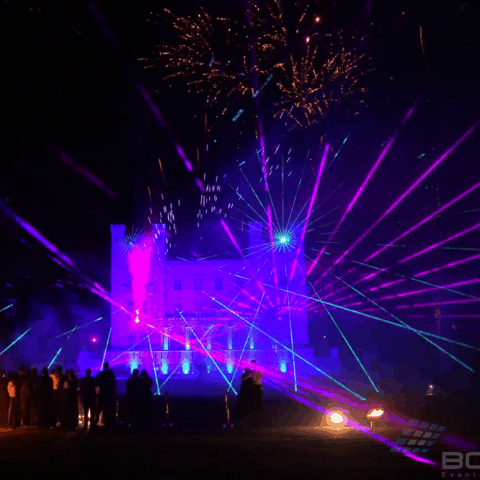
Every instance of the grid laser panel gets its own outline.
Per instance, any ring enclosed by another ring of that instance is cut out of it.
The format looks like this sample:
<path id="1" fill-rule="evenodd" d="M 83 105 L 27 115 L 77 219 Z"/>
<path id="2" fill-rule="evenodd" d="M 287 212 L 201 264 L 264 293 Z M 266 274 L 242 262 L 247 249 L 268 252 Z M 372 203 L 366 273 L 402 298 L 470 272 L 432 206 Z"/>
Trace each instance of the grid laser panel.
<path id="1" fill-rule="evenodd" d="M 404 450 L 413 452 L 414 453 L 427 453 L 430 447 L 435 444 L 435 440 L 439 439 L 441 435 L 437 432 L 442 432 L 447 428 L 444 426 L 440 426 L 437 424 L 431 424 L 427 422 L 422 422 L 415 420 L 411 420 L 406 424 L 411 427 L 416 427 L 414 430 L 410 429 L 404 429 L 401 436 L 395 441 L 399 445 L 405 445 Z M 400 453 L 400 450 L 393 447 L 390 452 Z"/>

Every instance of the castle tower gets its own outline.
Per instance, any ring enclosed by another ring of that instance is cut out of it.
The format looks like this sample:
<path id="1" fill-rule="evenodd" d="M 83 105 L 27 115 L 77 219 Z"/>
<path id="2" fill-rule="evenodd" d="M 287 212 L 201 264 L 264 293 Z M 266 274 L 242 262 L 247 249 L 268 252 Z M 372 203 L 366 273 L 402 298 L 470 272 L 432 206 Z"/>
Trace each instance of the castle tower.
<path id="1" fill-rule="evenodd" d="M 125 237 L 126 229 L 124 225 L 111 225 L 111 297 L 118 304 L 122 305 L 128 312 L 122 311 L 116 305 L 111 305 L 111 325 L 112 329 L 110 341 L 111 348 L 119 348 L 126 349 L 131 347 L 148 333 L 152 333 L 151 339 L 154 344 L 158 345 L 162 343 L 161 334 L 163 322 L 165 315 L 165 280 L 166 238 L 165 225 L 155 223 L 152 227 L 150 247 L 151 251 L 149 256 L 148 277 L 145 284 L 139 287 L 145 290 L 141 292 L 142 305 L 136 305 L 133 297 L 132 280 L 129 263 L 129 254 L 122 243 Z M 146 326 L 148 324 L 157 328 L 157 332 Z"/>

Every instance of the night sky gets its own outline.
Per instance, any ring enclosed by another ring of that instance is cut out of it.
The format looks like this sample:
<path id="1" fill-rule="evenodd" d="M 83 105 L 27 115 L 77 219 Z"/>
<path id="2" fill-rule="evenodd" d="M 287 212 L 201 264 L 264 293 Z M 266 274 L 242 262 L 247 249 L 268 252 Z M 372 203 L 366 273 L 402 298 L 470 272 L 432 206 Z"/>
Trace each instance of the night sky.
<path id="1" fill-rule="evenodd" d="M 148 204 L 147 184 L 157 192 L 164 188 L 157 157 L 162 157 L 170 195 L 186 198 L 194 182 L 175 152 L 169 135 L 160 126 L 136 87 L 138 83 L 143 84 L 162 113 L 173 134 L 190 158 L 195 158 L 196 148 L 202 140 L 202 127 L 193 117 L 196 103 L 179 91 L 154 93 L 163 74 L 160 69 L 143 70 L 137 59 L 150 56 L 158 43 L 171 41 L 173 33 L 169 28 L 155 28 L 148 20 L 151 11 L 162 15 L 163 6 L 182 14 L 195 7 L 194 2 L 156 1 L 99 1 L 94 4 L 112 33 L 108 38 L 86 1 L 33 1 L 4 1 L 0 11 L 2 43 L 2 156 L 0 180 L 0 198 L 21 217 L 35 227 L 62 251 L 74 254 L 93 252 L 108 266 L 110 223 L 141 224 Z M 480 8 L 477 3 L 464 0 L 446 2 L 327 0 L 325 4 L 325 15 L 329 22 L 337 22 L 340 27 L 371 22 L 368 48 L 372 55 L 375 71 L 371 78 L 366 109 L 357 118 L 327 120 L 309 134 L 330 132 L 339 139 L 346 131 L 353 131 L 353 144 L 344 167 L 347 171 L 354 168 L 360 160 L 368 160 L 393 131 L 416 98 L 421 98 L 421 105 L 394 155 L 410 163 L 424 152 L 429 158 L 448 147 L 480 117 L 479 78 L 479 40 Z M 1 285 L 14 280 L 22 270 L 37 275 L 41 284 L 42 273 L 54 270 L 43 248 L 7 218 L 1 216 Z M 452 177 L 452 168 L 440 168 L 428 183 L 433 208 L 435 184 L 441 184 L 443 198 L 450 198 L 479 177 L 478 157 L 479 137 L 477 131 L 459 155 L 465 162 Z M 412 171 L 396 162 L 379 191 L 367 193 L 363 202 L 367 214 L 383 188 L 400 190 L 425 167 L 411 163 Z M 62 151 L 116 192 L 117 198 L 112 198 L 59 159 Z M 212 165 L 202 165 L 203 169 L 227 167 L 235 161 L 225 140 L 211 156 Z M 465 217 L 452 213 L 439 225 L 440 234 L 462 230 Z M 237 12 L 243 8 L 243 1 L 217 2 L 201 2 L 210 11 Z M 223 125 L 217 130 L 218 138 L 228 138 L 232 125 Z M 423 56 L 418 36 L 422 24 L 427 61 Z M 415 208 L 413 199 L 405 204 L 405 216 Z M 364 19 L 366 4 L 372 4 L 371 17 Z M 345 194 L 354 193 L 358 181 Z M 472 196 L 472 209 L 480 207 Z M 474 219 L 471 215 L 466 224 L 471 224 Z M 184 212 L 190 221 L 191 212 Z"/>

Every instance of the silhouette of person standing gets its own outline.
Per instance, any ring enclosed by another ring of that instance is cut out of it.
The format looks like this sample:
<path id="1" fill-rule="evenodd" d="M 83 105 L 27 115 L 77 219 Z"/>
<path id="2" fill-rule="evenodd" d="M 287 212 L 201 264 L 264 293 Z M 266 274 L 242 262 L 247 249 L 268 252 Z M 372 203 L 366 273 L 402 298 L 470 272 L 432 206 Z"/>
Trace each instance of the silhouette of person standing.
<path id="1" fill-rule="evenodd" d="M 18 369 L 19 378 L 18 381 L 19 392 L 20 414 L 20 424 L 22 428 L 23 428 L 29 425 L 29 418 L 30 392 L 28 378 L 24 367 L 23 366 Z"/>
<path id="2" fill-rule="evenodd" d="M 153 396 L 152 392 L 153 382 L 149 376 L 146 370 L 142 370 L 141 373 L 142 388 L 141 392 L 142 426 L 145 428 L 151 428 L 153 423 Z"/>
<path id="3" fill-rule="evenodd" d="M 254 391 L 253 400 L 253 407 L 256 424 L 257 426 L 261 426 L 263 419 L 263 374 L 256 369 L 256 360 L 252 360 L 253 376 Z"/>
<path id="4" fill-rule="evenodd" d="M 85 430 L 88 426 L 88 415 L 90 415 L 90 429 L 94 425 L 96 401 L 95 384 L 95 379 L 91 375 L 91 369 L 86 369 L 85 373 L 85 377 L 81 378 L 80 383 L 80 387 L 79 391 L 81 403 L 82 403 L 84 419 L 83 427 Z"/>
<path id="5" fill-rule="evenodd" d="M 115 414 L 116 414 L 115 402 L 116 398 L 116 379 L 112 369 L 110 369 L 108 362 L 104 362 L 104 370 L 99 373 L 96 378 L 96 383 L 99 388 L 98 402 L 96 420 L 97 423 L 102 412 L 103 412 L 104 421 L 105 427 L 110 428 L 115 426 L 116 422 Z"/>
<path id="6" fill-rule="evenodd" d="M 131 376 L 126 383 L 127 405 L 128 422 L 130 427 L 137 428 L 140 424 L 139 418 L 141 406 L 143 382 L 139 375 L 138 369 L 134 369 Z"/>
<path id="7" fill-rule="evenodd" d="M 7 426 L 8 420 L 8 402 L 9 398 L 8 393 L 8 380 L 5 376 L 5 372 L 0 369 L 0 425 Z"/>
<path id="8" fill-rule="evenodd" d="M 66 378 L 63 391 L 64 399 L 64 415 L 63 426 L 68 429 L 73 429 L 77 428 L 78 424 L 78 381 L 76 378 L 73 370 L 66 370 Z"/>
<path id="9" fill-rule="evenodd" d="M 38 423 L 37 407 L 38 399 L 38 382 L 37 369 L 33 368 L 28 379 L 29 399 L 28 397 L 29 404 L 28 408 L 29 412 L 30 425 L 37 425 Z"/>
<path id="10" fill-rule="evenodd" d="M 63 412 L 62 393 L 61 395 L 62 388 L 64 384 L 65 378 L 62 372 L 63 368 L 59 365 L 52 372 L 51 376 L 53 383 L 53 398 L 52 421 L 52 426 L 54 427 L 57 425 L 62 423 Z"/>
<path id="11" fill-rule="evenodd" d="M 9 405 L 7 425 L 9 427 L 17 427 L 19 423 L 19 395 L 18 378 L 18 374 L 12 373 L 9 378 L 8 387 L 9 401 Z"/>
<path id="12" fill-rule="evenodd" d="M 247 367 L 244 371 L 241 377 L 241 384 L 238 396 L 237 407 L 236 411 L 237 421 L 242 424 L 248 412 L 253 409 L 254 386 L 253 379 L 253 373 L 251 369 Z"/>
<path id="13" fill-rule="evenodd" d="M 48 428 L 52 426 L 53 412 L 53 381 L 48 372 L 48 368 L 43 368 L 42 375 L 39 380 L 37 396 L 38 400 L 37 406 L 38 422 L 38 426 L 41 428 Z"/>

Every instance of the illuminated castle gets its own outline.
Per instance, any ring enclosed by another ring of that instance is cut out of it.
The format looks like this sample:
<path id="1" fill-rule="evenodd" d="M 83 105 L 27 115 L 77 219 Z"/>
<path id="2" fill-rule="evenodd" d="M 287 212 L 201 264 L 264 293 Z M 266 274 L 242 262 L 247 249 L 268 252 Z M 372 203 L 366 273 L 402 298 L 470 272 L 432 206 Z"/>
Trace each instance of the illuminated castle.
<path id="1" fill-rule="evenodd" d="M 306 300 L 299 295 L 306 295 L 303 245 L 286 236 L 279 239 L 279 244 L 291 243 L 290 249 L 284 244 L 273 253 L 268 241 L 268 234 L 261 223 L 249 223 L 249 249 L 242 260 L 212 260 L 174 261 L 166 259 L 166 225 L 153 224 L 151 236 L 145 237 L 150 242 L 149 251 L 142 259 L 148 264 L 134 269 L 125 241 L 127 228 L 123 225 L 111 225 L 111 332 L 106 358 L 117 371 L 118 376 L 128 376 L 132 368 L 144 368 L 152 374 L 154 364 L 157 377 L 165 378 L 171 375 L 195 378 L 201 373 L 214 377 L 222 374 L 231 378 L 240 359 L 244 361 L 256 359 L 257 363 L 273 369 L 284 375 L 305 372 L 305 362 L 293 359 L 292 350 L 312 362 L 313 351 L 309 346 Z M 83 364 L 88 363 L 88 352 L 83 352 Z M 291 268 L 295 260 L 297 266 L 292 274 Z M 140 242 L 139 250 L 147 247 Z M 213 250 L 217 239 L 212 238 Z M 126 312 L 118 307 L 124 305 Z"/>

